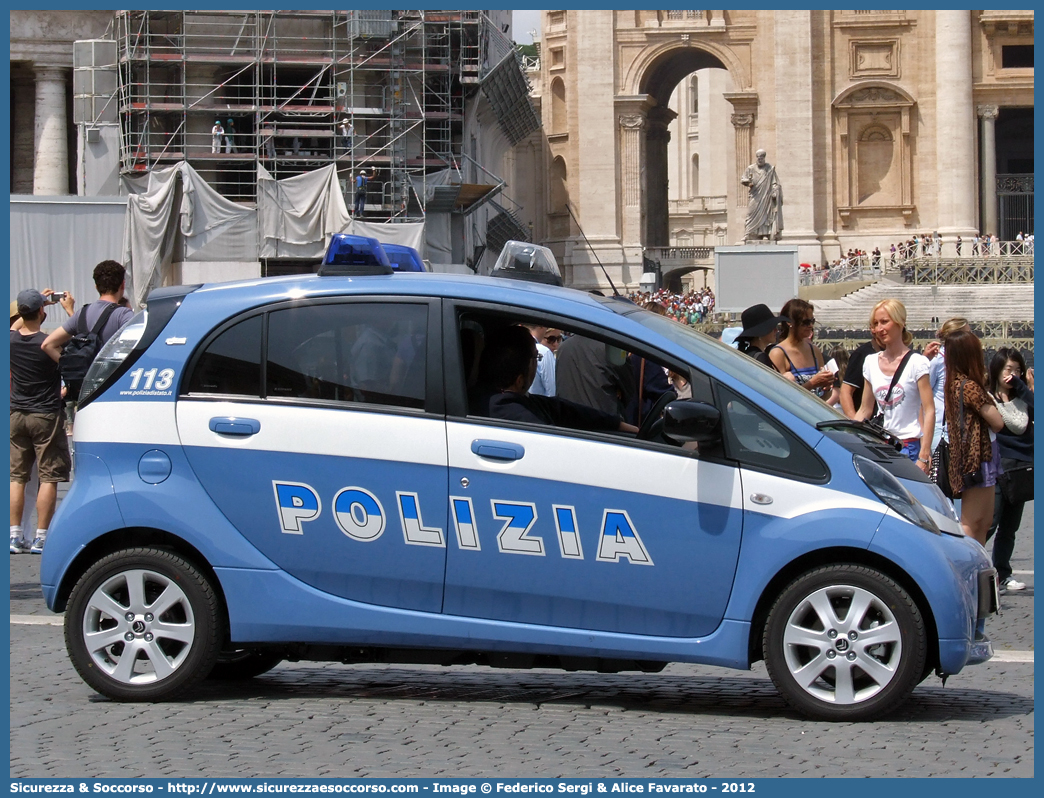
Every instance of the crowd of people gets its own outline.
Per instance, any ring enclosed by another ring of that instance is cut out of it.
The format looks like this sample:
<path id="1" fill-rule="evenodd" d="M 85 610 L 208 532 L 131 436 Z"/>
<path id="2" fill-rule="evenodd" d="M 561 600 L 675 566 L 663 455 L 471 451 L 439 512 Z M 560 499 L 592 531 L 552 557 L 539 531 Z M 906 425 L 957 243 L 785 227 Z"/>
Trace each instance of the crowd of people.
<path id="1" fill-rule="evenodd" d="M 664 307 L 665 315 L 674 320 L 691 325 L 699 324 L 709 319 L 715 308 L 715 297 L 712 289 L 708 288 L 696 289 L 683 294 L 677 294 L 662 288 L 652 292 L 632 292 L 629 296 L 630 300 L 644 307 L 652 303 Z"/>
<path id="2" fill-rule="evenodd" d="M 981 342 L 965 317 L 947 319 L 922 354 L 912 350 L 905 306 L 893 298 L 876 303 L 869 318 L 870 339 L 849 353 L 842 347 L 834 348 L 828 362 L 813 341 L 814 307 L 801 299 L 791 299 L 776 316 L 764 303 L 745 309 L 735 343 L 737 348 L 833 405 L 850 419 L 875 425 L 893 436 L 902 452 L 956 501 L 963 532 L 983 545 L 996 534 L 993 559 L 1003 591 L 1019 591 L 1026 586 L 1012 575 L 1011 558 L 1025 503 L 1032 499 L 1033 426 L 1034 406 L 1033 373 L 1017 348 L 1000 348 L 987 363 Z"/>
<path id="3" fill-rule="evenodd" d="M 878 245 L 869 251 L 859 248 L 850 248 L 839 257 L 823 264 L 813 263 L 800 263 L 799 274 L 802 285 L 827 284 L 856 278 L 855 273 L 879 273 L 885 270 L 896 271 L 907 277 L 912 277 L 913 268 L 908 261 L 924 257 L 942 257 L 942 238 L 938 232 L 928 233 L 916 233 L 907 239 L 887 245 L 884 252 Z M 954 241 L 955 249 L 950 255 L 959 258 L 986 258 L 1033 254 L 1033 234 L 1024 235 L 1020 230 L 1014 241 L 1002 241 L 998 236 L 989 234 L 977 234 L 967 240 L 958 235 Z"/>
<path id="4" fill-rule="evenodd" d="M 955 247 L 954 254 L 959 258 L 997 257 L 1003 255 L 1032 254 L 1033 234 L 1026 236 L 1021 231 L 1017 234 L 1015 242 L 1003 241 L 995 234 L 976 234 L 968 241 L 957 235 L 954 242 Z M 919 257 L 938 257 L 942 255 L 942 238 L 938 232 L 915 234 L 908 239 L 889 245 L 889 261 L 893 266 L 898 262 Z"/>

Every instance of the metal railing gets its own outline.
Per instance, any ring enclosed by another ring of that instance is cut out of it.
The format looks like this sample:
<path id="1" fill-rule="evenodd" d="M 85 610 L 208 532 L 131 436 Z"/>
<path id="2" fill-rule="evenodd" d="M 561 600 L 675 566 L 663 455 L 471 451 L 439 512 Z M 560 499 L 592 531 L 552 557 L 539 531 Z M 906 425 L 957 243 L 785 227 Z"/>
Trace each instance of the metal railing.
<path id="1" fill-rule="evenodd" d="M 905 281 L 915 284 L 993 284 L 1034 283 L 1034 264 L 1032 258 L 1022 258 L 1017 261 L 999 257 L 995 259 L 988 258 L 960 260 L 918 261 L 912 263 L 901 271 Z"/>
<path id="2" fill-rule="evenodd" d="M 846 259 L 840 264 L 819 269 L 799 269 L 799 282 L 801 286 L 828 284 L 879 279 L 884 273 L 884 263 L 883 258 L 876 260 L 871 255 L 862 255 Z"/>
<path id="3" fill-rule="evenodd" d="M 1014 241 L 962 242 L 961 252 L 944 257 L 931 247 L 924 252 L 919 244 L 914 254 L 905 255 L 884 253 L 878 258 L 868 253 L 843 259 L 841 263 L 818 269 L 802 269 L 799 275 L 799 283 L 804 286 L 879 279 L 886 274 L 899 275 L 907 282 L 918 284 L 984 284 L 1028 283 L 1034 281 L 1033 254 L 1034 244 L 1032 240 Z"/>
<path id="4" fill-rule="evenodd" d="M 973 331 L 980 339 L 987 356 L 1001 347 L 1017 348 L 1022 351 L 1030 368 L 1034 357 L 1034 323 L 1005 321 L 1001 322 L 982 322 L 973 320 L 971 325 Z M 835 347 L 840 345 L 852 352 L 857 346 L 870 338 L 868 329 L 852 329 L 848 330 L 817 328 L 813 341 L 826 356 Z M 921 352 L 928 343 L 937 339 L 936 331 L 928 329 L 917 330 L 912 328 L 913 341 L 911 345 L 914 351 Z"/>
<path id="5" fill-rule="evenodd" d="M 897 270 L 905 263 L 927 258 L 968 260 L 972 259 L 1008 257 L 1032 257 L 1034 253 L 1034 242 L 1030 240 L 1002 240 L 993 239 L 989 241 L 962 240 L 959 247 L 948 245 L 945 253 L 921 240 L 907 251 L 897 250 L 894 257 L 889 253 L 882 253 L 882 258 L 887 260 L 890 270 Z"/>

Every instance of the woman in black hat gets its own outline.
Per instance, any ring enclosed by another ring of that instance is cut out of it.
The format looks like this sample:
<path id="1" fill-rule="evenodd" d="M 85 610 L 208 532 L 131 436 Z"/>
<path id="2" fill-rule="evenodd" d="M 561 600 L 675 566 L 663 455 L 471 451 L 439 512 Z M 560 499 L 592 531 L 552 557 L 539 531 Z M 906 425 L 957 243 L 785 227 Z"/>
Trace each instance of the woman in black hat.
<path id="1" fill-rule="evenodd" d="M 739 350 L 747 354 L 767 366 L 774 368 L 767 352 L 770 347 L 777 343 L 779 323 L 790 321 L 786 316 L 775 316 L 766 304 L 758 304 L 744 310 L 741 315 L 742 331 L 738 334 L 736 339 Z"/>

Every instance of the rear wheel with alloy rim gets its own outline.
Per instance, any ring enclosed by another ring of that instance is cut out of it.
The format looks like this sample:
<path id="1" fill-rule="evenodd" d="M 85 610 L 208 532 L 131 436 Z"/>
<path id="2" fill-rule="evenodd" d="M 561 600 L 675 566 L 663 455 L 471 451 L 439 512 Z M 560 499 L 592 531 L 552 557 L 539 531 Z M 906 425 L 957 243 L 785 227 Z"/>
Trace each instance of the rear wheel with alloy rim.
<path id="1" fill-rule="evenodd" d="M 119 551 L 104 557 L 87 570 L 72 590 L 65 617 L 65 639 L 70 658 L 81 677 L 95 690 L 118 701 L 170 700 L 205 678 L 216 661 L 222 632 L 218 596 L 207 578 L 197 567 L 173 552 L 148 548 Z"/>
<path id="2" fill-rule="evenodd" d="M 927 657 L 927 636 L 922 615 L 909 593 L 897 582 L 873 568 L 851 564 L 822 567 L 799 576 L 784 589 L 769 612 L 763 642 L 766 665 L 773 682 L 791 705 L 805 714 L 818 719 L 851 721 L 877 718 L 899 706 L 921 680 Z"/>

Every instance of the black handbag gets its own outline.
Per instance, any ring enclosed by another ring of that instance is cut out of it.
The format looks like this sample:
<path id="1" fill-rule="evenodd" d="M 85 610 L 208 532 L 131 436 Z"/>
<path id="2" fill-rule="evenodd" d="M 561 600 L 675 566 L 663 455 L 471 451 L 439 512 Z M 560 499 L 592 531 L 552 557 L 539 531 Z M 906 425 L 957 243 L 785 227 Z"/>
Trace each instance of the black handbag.
<path id="1" fill-rule="evenodd" d="M 1002 462 L 1005 471 L 998 478 L 1002 495 L 1009 504 L 1021 504 L 1033 500 L 1033 463 L 1029 461 L 1013 460 Z M 1012 463 L 1010 468 L 1006 462 Z"/>
<path id="2" fill-rule="evenodd" d="M 932 461 L 932 468 L 930 476 L 947 498 L 952 500 L 954 496 L 949 477 L 949 463 L 950 455 L 948 442 L 943 438 L 934 450 Z"/>

